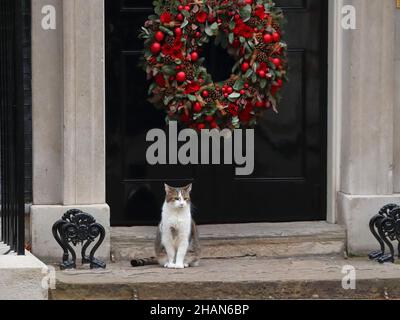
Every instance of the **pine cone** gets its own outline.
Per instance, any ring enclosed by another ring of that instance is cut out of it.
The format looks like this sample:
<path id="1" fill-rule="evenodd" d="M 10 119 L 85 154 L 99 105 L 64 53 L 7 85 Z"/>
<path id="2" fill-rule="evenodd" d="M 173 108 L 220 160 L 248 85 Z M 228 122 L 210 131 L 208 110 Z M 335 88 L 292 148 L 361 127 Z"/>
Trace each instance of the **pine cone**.
<path id="1" fill-rule="evenodd" d="M 151 30 L 155 32 L 158 31 L 159 31 L 160 24 L 158 22 L 154 21 L 153 21 L 150 27 Z"/>
<path id="2" fill-rule="evenodd" d="M 279 24 L 275 21 L 273 21 L 271 27 L 272 25 L 272 27 L 275 31 L 280 33 L 281 32 L 281 28 Z"/>
<path id="3" fill-rule="evenodd" d="M 258 17 L 253 17 L 249 19 L 247 23 L 250 26 L 254 28 L 255 27 L 257 27 L 260 23 L 260 21 Z"/>
<path id="4" fill-rule="evenodd" d="M 266 53 L 262 51 L 260 51 L 257 53 L 257 57 L 256 58 L 258 61 L 267 62 L 269 61 L 269 55 Z"/>
<path id="5" fill-rule="evenodd" d="M 222 98 L 222 96 L 221 91 L 215 90 L 209 92 L 209 96 L 213 101 L 220 100 L 218 99 Z"/>
<path id="6" fill-rule="evenodd" d="M 166 55 L 168 56 L 164 56 L 163 58 L 163 62 L 166 64 L 171 64 L 175 61 L 174 60 L 171 56 Z"/>

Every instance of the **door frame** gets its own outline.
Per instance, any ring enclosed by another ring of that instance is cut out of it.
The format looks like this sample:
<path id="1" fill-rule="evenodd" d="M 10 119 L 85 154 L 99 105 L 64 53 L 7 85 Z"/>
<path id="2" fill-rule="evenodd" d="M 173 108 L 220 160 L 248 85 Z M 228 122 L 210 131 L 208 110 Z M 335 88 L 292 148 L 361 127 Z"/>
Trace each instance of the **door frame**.
<path id="1" fill-rule="evenodd" d="M 327 142 L 327 153 L 326 157 L 327 179 L 327 190 L 326 194 L 327 206 L 327 222 L 332 223 L 337 223 L 337 196 L 340 186 L 341 137 L 341 125 L 342 103 L 341 99 L 342 59 L 342 30 L 340 22 L 341 20 L 341 10 L 343 6 L 343 0 L 328 0 L 328 34 L 327 89 Z M 104 11 L 104 16 L 107 14 Z"/>
<path id="2" fill-rule="evenodd" d="M 341 151 L 341 133 L 342 99 L 341 81 L 342 77 L 342 36 L 343 30 L 341 26 L 341 12 L 343 5 L 343 0 L 329 0 L 328 4 L 328 85 L 327 104 L 328 108 L 327 113 L 327 222 L 332 223 L 337 223 L 337 196 L 340 189 L 340 173 Z"/>

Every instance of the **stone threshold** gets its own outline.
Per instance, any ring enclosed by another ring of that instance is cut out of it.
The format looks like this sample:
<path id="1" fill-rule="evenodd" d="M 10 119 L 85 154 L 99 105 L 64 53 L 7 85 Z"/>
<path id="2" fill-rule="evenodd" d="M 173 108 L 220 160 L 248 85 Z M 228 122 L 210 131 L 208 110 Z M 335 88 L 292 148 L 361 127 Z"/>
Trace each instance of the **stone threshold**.
<path id="1" fill-rule="evenodd" d="M 365 258 L 347 259 L 337 256 L 315 256 L 313 257 L 281 258 L 249 258 L 217 259 L 203 259 L 199 267 L 184 269 L 165 269 L 158 266 L 150 266 L 131 268 L 128 262 L 110 263 L 106 270 L 90 270 L 86 269 L 62 271 L 56 272 L 57 284 L 56 289 L 49 292 L 49 298 L 54 299 L 116 299 L 129 300 L 152 299 L 400 299 L 400 266 L 393 264 L 380 265 Z M 346 290 L 342 288 L 343 266 L 353 266 L 356 273 L 356 290 Z"/>
<path id="2" fill-rule="evenodd" d="M 213 225 L 200 225 L 199 230 L 203 258 L 227 258 L 251 256 L 264 257 L 286 257 L 316 255 L 343 255 L 346 246 L 346 232 L 342 226 L 325 222 L 296 222 L 292 223 L 260 223 Z M 141 226 L 139 227 L 111 227 L 111 244 L 112 260 L 117 261 L 154 256 L 153 244 L 156 231 L 155 227 Z"/>

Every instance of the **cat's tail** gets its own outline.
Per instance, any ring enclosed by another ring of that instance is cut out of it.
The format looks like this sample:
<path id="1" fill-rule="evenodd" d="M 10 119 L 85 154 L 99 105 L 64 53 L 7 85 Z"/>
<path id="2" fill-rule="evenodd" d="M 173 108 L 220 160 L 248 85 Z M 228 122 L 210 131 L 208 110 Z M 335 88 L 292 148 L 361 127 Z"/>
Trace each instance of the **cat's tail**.
<path id="1" fill-rule="evenodd" d="M 131 262 L 132 267 L 139 267 L 149 265 L 158 265 L 159 263 L 157 258 L 155 257 L 149 257 L 151 258 L 133 259 L 132 258 Z"/>

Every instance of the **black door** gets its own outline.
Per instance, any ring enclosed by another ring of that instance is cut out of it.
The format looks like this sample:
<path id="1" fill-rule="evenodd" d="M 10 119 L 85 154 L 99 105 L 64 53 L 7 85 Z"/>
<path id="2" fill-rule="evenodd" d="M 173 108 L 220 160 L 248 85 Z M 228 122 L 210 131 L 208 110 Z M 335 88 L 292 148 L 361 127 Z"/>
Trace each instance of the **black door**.
<path id="1" fill-rule="evenodd" d="M 147 102 L 147 85 L 145 73 L 137 66 L 144 43 L 136 37 L 141 27 L 152 10 L 152 0 L 106 0 L 106 72 L 107 90 L 106 94 L 107 124 L 107 202 L 111 208 L 111 225 L 128 225 L 155 224 L 159 219 L 164 194 L 163 181 L 173 185 L 183 185 L 193 181 L 193 201 L 196 208 L 195 218 L 198 223 L 259 222 L 326 220 L 326 114 L 327 22 L 327 1 L 313 0 L 287 0 L 275 1 L 284 9 L 288 23 L 285 27 L 285 38 L 289 46 L 290 81 L 285 87 L 278 115 L 267 111 L 255 131 L 255 171 L 250 177 L 235 177 L 233 166 L 151 166 L 147 164 L 145 156 L 148 145 L 145 140 L 147 130 L 154 128 L 165 128 L 165 114 Z M 228 77 L 232 64 L 215 62 L 230 59 L 225 52 L 211 45 L 206 48 L 209 71 L 217 81 Z"/>

